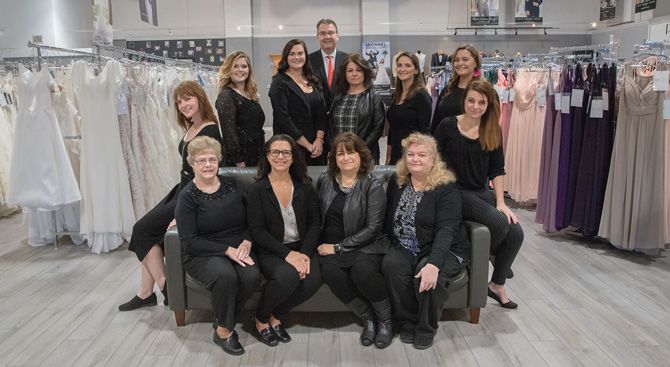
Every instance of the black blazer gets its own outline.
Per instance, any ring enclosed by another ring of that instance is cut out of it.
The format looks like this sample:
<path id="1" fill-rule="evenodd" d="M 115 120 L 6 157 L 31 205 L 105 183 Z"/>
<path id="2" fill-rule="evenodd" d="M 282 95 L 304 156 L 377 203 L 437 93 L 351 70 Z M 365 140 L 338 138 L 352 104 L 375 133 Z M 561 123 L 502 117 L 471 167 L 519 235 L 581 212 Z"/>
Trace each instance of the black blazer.
<path id="1" fill-rule="evenodd" d="M 333 97 L 332 90 L 328 88 L 326 65 L 324 63 L 323 57 L 320 49 L 315 52 L 309 54 L 309 59 L 314 75 L 321 80 L 322 91 L 323 89 L 327 109 L 330 109 Z M 337 80 L 337 72 L 344 61 L 344 60 L 349 54 L 344 52 L 337 50 L 335 56 L 334 72 L 332 86 L 335 87 Z"/>
<path id="2" fill-rule="evenodd" d="M 326 131 L 327 116 L 322 93 L 317 85 L 312 85 L 314 92 L 318 94 L 322 102 L 319 105 L 319 109 L 316 113 L 317 118 L 312 122 L 312 113 L 310 105 L 305 94 L 301 89 L 289 76 L 280 71 L 274 78 L 271 84 L 269 95 L 273 111 L 273 134 L 286 134 L 290 136 L 295 140 L 303 136 L 310 142 L 314 141 L 316 137 L 316 131 L 321 130 Z"/>
<path id="3" fill-rule="evenodd" d="M 427 191 L 418 205 L 415 217 L 415 231 L 418 242 L 419 251 L 418 258 L 428 257 L 428 262 L 443 270 L 445 260 L 450 252 L 466 260 L 470 258 L 471 247 L 463 221 L 462 212 L 461 195 L 454 181 L 448 184 L 439 186 L 431 191 Z M 405 186 L 399 187 L 397 183 L 397 177 L 395 173 L 389 180 L 387 191 L 387 208 L 385 224 L 385 231 L 394 244 L 398 244 L 393 231 L 395 213 Z"/>
<path id="4" fill-rule="evenodd" d="M 374 159 L 379 163 L 380 154 L 378 142 L 383 133 L 385 121 L 385 106 L 380 95 L 371 89 L 368 89 L 363 97 L 358 113 L 358 125 L 356 134 L 364 140 Z M 330 126 L 332 126 L 332 114 L 334 107 L 340 104 L 344 96 L 343 94 L 337 94 L 333 97 L 333 101 L 330 108 L 329 117 Z M 329 137 L 333 141 L 332 130 Z"/>
<path id="5" fill-rule="evenodd" d="M 449 61 L 450 57 L 446 54 L 442 54 L 442 62 L 439 61 L 439 57 L 438 53 L 433 53 L 431 59 L 431 67 L 441 66 L 445 66 L 450 60 Z"/>
<path id="6" fill-rule="evenodd" d="M 259 253 L 273 254 L 285 259 L 291 250 L 283 244 L 284 232 L 284 224 L 279 203 L 272 189 L 269 179 L 265 176 L 253 184 L 247 189 L 245 197 L 246 201 L 248 230 Z M 311 183 L 303 183 L 293 179 L 294 188 L 292 202 L 296 218 L 301 245 L 299 251 L 307 256 L 311 256 L 318 244 L 321 226 L 318 198 Z"/>

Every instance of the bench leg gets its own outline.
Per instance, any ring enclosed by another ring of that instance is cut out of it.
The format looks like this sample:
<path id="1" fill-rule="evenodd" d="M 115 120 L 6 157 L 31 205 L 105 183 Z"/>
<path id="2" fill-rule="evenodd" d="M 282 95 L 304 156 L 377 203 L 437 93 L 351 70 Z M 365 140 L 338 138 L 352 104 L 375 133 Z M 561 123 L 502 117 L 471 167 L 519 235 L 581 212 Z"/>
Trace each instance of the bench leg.
<path id="1" fill-rule="evenodd" d="M 178 326 L 184 326 L 185 324 L 185 310 L 174 310 L 175 319 L 177 327 Z"/>
<path id="2" fill-rule="evenodd" d="M 473 324 L 478 324 L 479 322 L 480 312 L 480 308 L 471 308 L 470 311 L 470 323 Z"/>

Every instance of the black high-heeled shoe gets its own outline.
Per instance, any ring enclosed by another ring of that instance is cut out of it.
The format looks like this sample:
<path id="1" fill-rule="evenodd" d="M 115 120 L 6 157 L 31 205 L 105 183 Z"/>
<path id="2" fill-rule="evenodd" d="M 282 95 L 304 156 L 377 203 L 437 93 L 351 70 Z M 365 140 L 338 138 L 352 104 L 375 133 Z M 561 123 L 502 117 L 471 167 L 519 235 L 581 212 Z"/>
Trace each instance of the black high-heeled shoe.
<path id="1" fill-rule="evenodd" d="M 510 300 L 504 304 L 498 295 L 493 292 L 489 287 L 488 289 L 488 297 L 492 298 L 493 299 L 499 303 L 501 307 L 508 309 L 515 309 L 519 306 L 516 303 Z"/>

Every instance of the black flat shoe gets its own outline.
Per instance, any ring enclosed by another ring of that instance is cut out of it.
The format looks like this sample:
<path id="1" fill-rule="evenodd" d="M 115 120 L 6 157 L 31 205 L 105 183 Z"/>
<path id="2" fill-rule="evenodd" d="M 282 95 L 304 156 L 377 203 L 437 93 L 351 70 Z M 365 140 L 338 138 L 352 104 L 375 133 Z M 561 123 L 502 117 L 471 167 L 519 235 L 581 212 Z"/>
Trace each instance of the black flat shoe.
<path id="1" fill-rule="evenodd" d="M 219 346 L 227 353 L 233 355 L 240 355 L 244 354 L 245 350 L 239 342 L 239 339 L 237 334 L 234 330 L 229 338 L 223 338 L 219 337 L 215 329 L 213 336 L 213 340 L 215 344 Z"/>
<path id="2" fill-rule="evenodd" d="M 506 278 L 508 279 L 512 279 L 514 277 L 514 273 L 512 269 L 510 268 L 507 274 Z"/>
<path id="3" fill-rule="evenodd" d="M 272 326 L 272 329 L 278 340 L 283 343 L 287 343 L 291 341 L 291 337 L 290 336 L 282 325 L 283 324 L 278 324 L 274 326 Z"/>
<path id="4" fill-rule="evenodd" d="M 415 333 L 413 329 L 407 328 L 401 328 L 399 334 L 399 338 L 402 343 L 409 344 L 413 344 L 414 342 L 415 337 Z"/>
<path id="5" fill-rule="evenodd" d="M 413 344 L 414 349 L 422 350 L 430 348 L 433 344 L 433 337 L 419 336 L 415 336 Z"/>
<path id="6" fill-rule="evenodd" d="M 506 303 L 503 303 L 499 296 L 496 294 L 489 288 L 488 291 L 488 297 L 492 298 L 493 299 L 499 303 L 501 307 L 508 309 L 515 309 L 519 306 L 514 302 L 510 300 Z"/>
<path id="7" fill-rule="evenodd" d="M 256 335 L 259 341 L 271 347 L 273 347 L 277 345 L 279 341 L 276 335 L 272 330 L 272 327 L 268 327 L 259 331 L 257 330 L 255 326 L 254 325 L 254 330 L 256 330 Z"/>
<path id="8" fill-rule="evenodd" d="M 156 294 L 152 293 L 151 295 L 143 299 L 136 295 L 129 301 L 125 303 L 118 306 L 119 311 L 129 311 L 145 307 L 153 306 L 157 305 L 157 301 Z"/>

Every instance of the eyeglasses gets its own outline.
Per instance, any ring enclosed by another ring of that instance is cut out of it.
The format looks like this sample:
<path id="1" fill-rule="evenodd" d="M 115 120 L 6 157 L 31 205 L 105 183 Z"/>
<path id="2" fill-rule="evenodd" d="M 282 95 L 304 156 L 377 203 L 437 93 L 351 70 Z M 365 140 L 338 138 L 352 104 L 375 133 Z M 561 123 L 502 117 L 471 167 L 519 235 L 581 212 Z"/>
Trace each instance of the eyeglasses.
<path id="1" fill-rule="evenodd" d="M 292 151 L 290 150 L 278 150 L 274 149 L 269 151 L 270 156 L 275 157 L 273 158 L 279 157 L 280 153 L 284 158 L 288 158 L 292 157 Z"/>
<path id="2" fill-rule="evenodd" d="M 216 158 L 202 158 L 204 159 L 199 159 L 194 161 L 194 163 L 201 167 L 205 166 L 208 163 L 212 165 L 217 165 L 218 163 L 218 159 Z"/>

